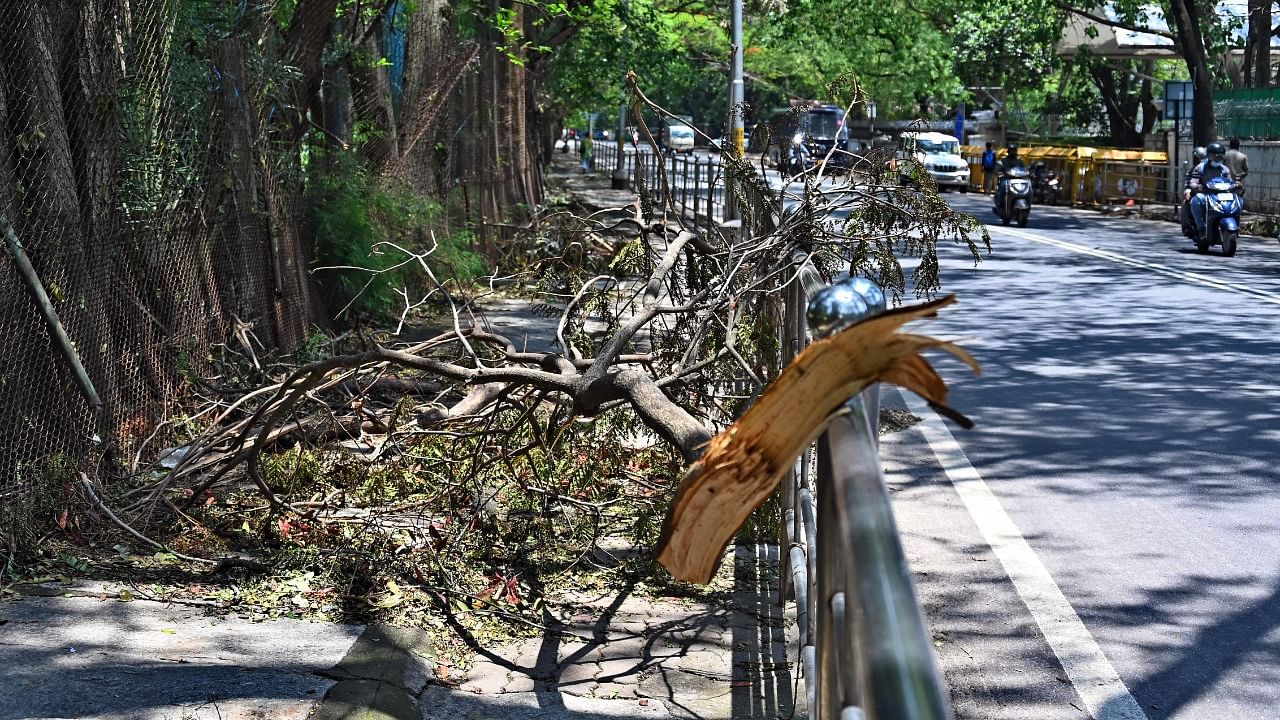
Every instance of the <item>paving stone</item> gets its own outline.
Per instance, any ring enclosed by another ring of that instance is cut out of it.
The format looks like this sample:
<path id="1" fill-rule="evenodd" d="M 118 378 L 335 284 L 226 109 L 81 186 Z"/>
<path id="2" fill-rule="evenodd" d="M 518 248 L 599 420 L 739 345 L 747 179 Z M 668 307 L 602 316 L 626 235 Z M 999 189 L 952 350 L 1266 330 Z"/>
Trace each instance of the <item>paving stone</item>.
<path id="1" fill-rule="evenodd" d="M 521 642 L 511 650 L 509 656 L 513 665 L 530 671 L 535 670 L 550 671 L 554 670 L 554 662 L 544 662 L 540 667 L 539 662 L 544 644 L 542 639 L 535 639 Z"/>
<path id="2" fill-rule="evenodd" d="M 597 677 L 601 682 L 608 682 L 626 684 L 638 684 L 638 675 L 649 665 L 641 659 L 610 659 L 599 662 L 598 666 L 600 671 Z"/>
<path id="3" fill-rule="evenodd" d="M 639 697 L 638 692 L 638 688 L 636 684 L 625 684 L 609 682 L 597 683 L 592 689 L 591 696 L 596 698 L 607 699 L 633 699 Z"/>
<path id="4" fill-rule="evenodd" d="M 730 668 L 729 658 L 720 652 L 707 652 L 703 651 L 688 653 L 676 659 L 674 663 L 668 663 L 668 667 L 673 666 L 681 670 L 686 670 L 718 674 L 728 676 Z"/>
<path id="5" fill-rule="evenodd" d="M 534 690 L 538 684 L 533 677 L 520 672 L 512 672 L 508 683 L 503 687 L 502 692 L 507 693 L 530 692 Z"/>
<path id="6" fill-rule="evenodd" d="M 510 681 L 507 673 L 504 669 L 502 673 L 492 672 L 471 676 L 462 686 L 462 690 L 480 694 L 494 694 L 501 693 Z"/>
<path id="7" fill-rule="evenodd" d="M 645 638 L 628 636 L 608 643 L 600 647 L 600 651 L 597 657 L 601 660 L 609 660 L 630 659 L 639 660 L 650 656 L 651 641 Z"/>
<path id="8" fill-rule="evenodd" d="M 562 641 L 557 650 L 557 666 L 563 666 L 568 663 L 587 662 L 592 662 L 600 658 L 602 644 L 592 642 Z"/>
<path id="9" fill-rule="evenodd" d="M 558 685 L 562 688 L 588 684 L 594 684 L 594 680 L 600 674 L 600 666 L 592 661 L 588 663 L 576 663 L 563 667 L 558 677 Z"/>

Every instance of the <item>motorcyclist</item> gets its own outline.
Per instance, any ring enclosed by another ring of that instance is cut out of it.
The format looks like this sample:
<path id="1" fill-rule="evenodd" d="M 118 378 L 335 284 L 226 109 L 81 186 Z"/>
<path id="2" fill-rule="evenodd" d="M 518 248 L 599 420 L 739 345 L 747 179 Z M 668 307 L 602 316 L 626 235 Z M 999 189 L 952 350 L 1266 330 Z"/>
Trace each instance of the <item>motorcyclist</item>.
<path id="1" fill-rule="evenodd" d="M 1220 142 L 1212 142 L 1206 148 L 1207 158 L 1192 169 L 1186 181 L 1184 192 L 1184 201 L 1190 200 L 1191 212 L 1197 233 L 1203 238 L 1206 229 L 1206 199 L 1203 193 L 1204 186 L 1216 179 L 1223 179 L 1235 185 L 1231 172 L 1225 161 L 1226 150 Z"/>
<path id="2" fill-rule="evenodd" d="M 1005 157 L 1000 160 L 999 169 L 999 177 L 996 190 L 995 203 L 997 207 L 1002 207 L 1004 202 L 1004 193 L 1007 186 L 1007 180 L 1006 175 L 1007 171 L 1017 167 L 1026 167 L 1018 155 L 1018 147 L 1016 143 L 1011 143 L 1007 145 Z"/>
<path id="3" fill-rule="evenodd" d="M 1009 143 L 1006 148 L 1006 153 L 1005 157 L 1001 159 L 1000 166 L 1001 172 L 1006 171 L 1016 167 L 1025 167 L 1024 163 L 1018 156 L 1019 146 L 1015 143 Z"/>
<path id="4" fill-rule="evenodd" d="M 1180 220 L 1186 236 L 1192 237 L 1195 230 L 1195 225 L 1191 215 L 1190 203 L 1184 198 L 1184 202 L 1180 205 Z M 1184 185 L 1189 185 L 1191 174 L 1207 157 L 1207 152 L 1205 146 L 1196 146 L 1193 151 L 1193 160 L 1188 169 L 1186 177 L 1184 180 Z"/>

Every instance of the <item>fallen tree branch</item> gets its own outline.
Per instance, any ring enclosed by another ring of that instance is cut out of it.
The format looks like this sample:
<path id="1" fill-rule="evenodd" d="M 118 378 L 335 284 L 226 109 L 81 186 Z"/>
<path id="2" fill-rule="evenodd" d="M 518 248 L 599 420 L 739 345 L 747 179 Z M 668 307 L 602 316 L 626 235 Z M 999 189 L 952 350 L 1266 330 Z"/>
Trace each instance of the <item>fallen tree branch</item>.
<path id="1" fill-rule="evenodd" d="M 935 315 L 938 309 L 954 301 L 952 295 L 941 300 L 888 312 L 854 325 L 832 337 L 817 341 L 805 349 L 737 422 L 713 438 L 681 483 L 666 519 L 658 550 L 658 560 L 678 579 L 701 583 L 709 582 L 728 542 L 757 507 L 768 498 L 797 456 L 817 437 L 829 416 L 851 397 L 875 382 L 886 381 L 909 389 L 944 408 L 947 391 L 945 383 L 918 353 L 935 347 L 954 354 L 978 371 L 978 364 L 964 350 L 948 342 L 924 336 L 896 332 L 906 323 Z"/>

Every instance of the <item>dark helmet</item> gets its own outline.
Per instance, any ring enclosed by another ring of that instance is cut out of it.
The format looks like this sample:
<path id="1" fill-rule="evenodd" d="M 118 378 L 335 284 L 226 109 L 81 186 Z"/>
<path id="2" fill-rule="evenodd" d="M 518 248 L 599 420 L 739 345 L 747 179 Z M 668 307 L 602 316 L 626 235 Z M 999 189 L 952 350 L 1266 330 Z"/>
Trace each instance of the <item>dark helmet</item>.
<path id="1" fill-rule="evenodd" d="M 1206 159 L 1208 153 L 1205 147 L 1201 146 L 1196 146 L 1193 151 L 1193 157 L 1195 162 L 1198 163 Z"/>
<path id="2" fill-rule="evenodd" d="M 1221 162 L 1224 160 L 1226 150 L 1220 142 L 1214 142 L 1209 144 L 1206 148 L 1210 161 Z"/>

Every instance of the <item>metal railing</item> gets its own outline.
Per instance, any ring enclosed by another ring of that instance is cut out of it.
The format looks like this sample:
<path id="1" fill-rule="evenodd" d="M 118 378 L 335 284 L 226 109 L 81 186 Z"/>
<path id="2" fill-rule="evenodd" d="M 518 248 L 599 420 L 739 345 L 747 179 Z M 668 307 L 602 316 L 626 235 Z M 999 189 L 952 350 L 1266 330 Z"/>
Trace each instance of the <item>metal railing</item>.
<path id="1" fill-rule="evenodd" d="M 947 720 L 952 716 L 896 527 L 880 463 L 878 434 L 879 386 L 872 386 L 848 401 L 820 438 L 815 451 L 804 453 L 782 486 L 783 581 L 780 602 L 794 596 L 800 635 L 800 658 L 806 683 L 809 717 L 814 720 Z M 789 361 L 806 346 L 810 323 L 816 335 L 823 336 L 885 310 L 884 292 L 861 277 L 826 287 L 804 253 L 794 256 L 799 281 L 789 284 L 784 308 L 783 351 Z"/>
<path id="2" fill-rule="evenodd" d="M 627 174 L 629 189 L 637 190 L 642 178 L 655 204 L 666 204 L 668 200 L 661 179 L 660 167 L 665 169 L 673 205 L 699 226 L 710 230 L 725 219 L 722 170 L 718 155 L 663 155 L 629 149 L 624 153 L 623 166 Z M 601 141 L 595 145 L 594 172 L 611 172 L 618 167 L 618 148 L 615 142 Z"/>

